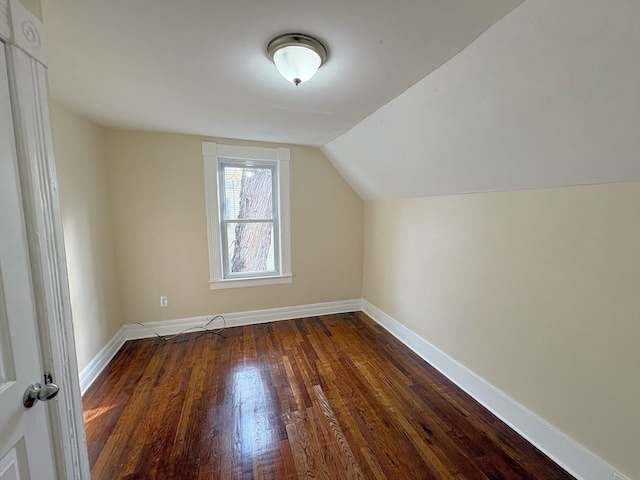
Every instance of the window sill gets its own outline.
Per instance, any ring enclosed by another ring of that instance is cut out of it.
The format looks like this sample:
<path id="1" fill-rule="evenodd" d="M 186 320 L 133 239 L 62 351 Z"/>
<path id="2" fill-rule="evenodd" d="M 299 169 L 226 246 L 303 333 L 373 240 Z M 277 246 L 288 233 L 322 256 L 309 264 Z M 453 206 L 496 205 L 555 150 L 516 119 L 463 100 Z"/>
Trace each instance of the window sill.
<path id="1" fill-rule="evenodd" d="M 252 287 L 259 286 L 282 284 L 288 283 L 292 283 L 293 275 L 281 275 L 279 276 L 266 277 L 246 278 L 238 279 L 210 280 L 209 285 L 211 290 Z"/>

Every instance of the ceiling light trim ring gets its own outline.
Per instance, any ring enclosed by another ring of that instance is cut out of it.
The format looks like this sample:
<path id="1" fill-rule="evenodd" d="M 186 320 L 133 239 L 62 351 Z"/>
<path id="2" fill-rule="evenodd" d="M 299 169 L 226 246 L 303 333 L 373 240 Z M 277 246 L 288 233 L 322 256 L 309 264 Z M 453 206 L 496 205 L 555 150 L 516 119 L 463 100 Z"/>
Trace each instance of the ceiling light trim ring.
<path id="1" fill-rule="evenodd" d="M 289 33 L 277 37 L 270 41 L 267 47 L 267 54 L 273 62 L 275 53 L 282 48 L 290 46 L 300 46 L 308 48 L 318 54 L 321 60 L 320 67 L 326 62 L 328 55 L 326 47 L 318 40 L 308 35 L 296 33 Z"/>

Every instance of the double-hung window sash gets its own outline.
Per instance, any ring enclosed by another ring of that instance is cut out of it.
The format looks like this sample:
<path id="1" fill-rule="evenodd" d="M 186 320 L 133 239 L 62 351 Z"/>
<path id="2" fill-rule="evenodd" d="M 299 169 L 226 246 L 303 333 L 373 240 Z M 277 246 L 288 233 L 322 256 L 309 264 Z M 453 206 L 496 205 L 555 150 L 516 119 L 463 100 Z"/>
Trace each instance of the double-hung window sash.
<path id="1" fill-rule="evenodd" d="M 221 247 L 223 278 L 228 279 L 279 275 L 281 271 L 279 253 L 278 185 L 277 162 L 218 158 L 218 168 Z"/>

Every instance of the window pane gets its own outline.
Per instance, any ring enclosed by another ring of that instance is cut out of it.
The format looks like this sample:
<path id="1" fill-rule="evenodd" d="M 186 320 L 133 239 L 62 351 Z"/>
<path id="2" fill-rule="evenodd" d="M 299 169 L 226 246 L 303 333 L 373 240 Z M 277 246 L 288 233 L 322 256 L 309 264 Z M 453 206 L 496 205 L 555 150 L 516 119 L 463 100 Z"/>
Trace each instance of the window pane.
<path id="1" fill-rule="evenodd" d="M 240 167 L 224 166 L 225 212 L 225 218 L 230 220 L 237 219 L 273 219 L 272 190 L 273 185 L 272 174 L 272 169 L 255 167 Z"/>
<path id="2" fill-rule="evenodd" d="M 273 222 L 237 223 L 229 222 L 227 226 L 228 252 L 227 252 L 229 273 L 252 272 L 262 272 L 275 271 L 274 249 L 273 236 Z"/>

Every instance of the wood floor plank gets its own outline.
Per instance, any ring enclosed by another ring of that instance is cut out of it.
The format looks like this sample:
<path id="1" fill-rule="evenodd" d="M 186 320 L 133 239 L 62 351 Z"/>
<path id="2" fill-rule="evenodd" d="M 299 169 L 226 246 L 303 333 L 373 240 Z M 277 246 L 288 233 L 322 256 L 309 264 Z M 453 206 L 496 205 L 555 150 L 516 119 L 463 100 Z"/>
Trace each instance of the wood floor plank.
<path id="1" fill-rule="evenodd" d="M 224 329 L 220 335 L 200 331 L 165 340 L 156 338 L 127 342 L 83 397 L 84 415 L 92 475 L 94 479 L 350 479 L 450 479 L 454 480 L 571 479 L 569 475 L 363 313 L 355 312 Z"/>
<path id="2" fill-rule="evenodd" d="M 337 457 L 341 462 L 345 472 L 345 478 L 350 479 L 363 479 L 365 478 L 360 469 L 348 441 L 345 436 L 339 423 L 320 385 L 315 385 L 313 389 L 331 433 L 335 439 L 336 444 L 340 453 Z"/>

